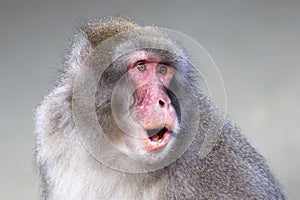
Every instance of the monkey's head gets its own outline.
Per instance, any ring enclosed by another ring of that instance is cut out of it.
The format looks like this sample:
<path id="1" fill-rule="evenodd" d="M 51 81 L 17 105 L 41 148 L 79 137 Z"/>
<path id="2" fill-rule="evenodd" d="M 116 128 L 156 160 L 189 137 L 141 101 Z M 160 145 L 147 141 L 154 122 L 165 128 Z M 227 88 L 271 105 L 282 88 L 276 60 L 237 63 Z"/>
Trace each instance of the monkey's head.
<path id="1" fill-rule="evenodd" d="M 111 26 L 108 33 L 105 28 L 95 29 L 91 32 L 87 29 L 84 33 L 86 43 L 80 51 L 76 65 L 78 65 L 73 92 L 73 107 L 75 122 L 79 130 L 82 140 L 89 152 L 105 164 L 121 170 L 141 172 L 161 168 L 178 158 L 188 147 L 192 141 L 199 124 L 199 107 L 196 99 L 199 92 L 190 81 L 197 71 L 188 60 L 182 48 L 165 32 L 153 27 L 143 27 L 125 20 L 122 29 L 118 25 Z M 102 40 L 98 38 L 110 35 Z M 131 170 L 124 166 L 131 166 Z"/>

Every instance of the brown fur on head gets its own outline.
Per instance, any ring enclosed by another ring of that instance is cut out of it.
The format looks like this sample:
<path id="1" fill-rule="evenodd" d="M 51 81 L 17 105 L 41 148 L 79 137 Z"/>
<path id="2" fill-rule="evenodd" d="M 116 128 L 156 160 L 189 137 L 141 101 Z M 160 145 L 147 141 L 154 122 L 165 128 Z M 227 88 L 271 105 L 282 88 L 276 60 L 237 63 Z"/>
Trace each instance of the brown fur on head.
<path id="1" fill-rule="evenodd" d="M 103 41 L 119 33 L 133 29 L 138 29 L 142 28 L 140 25 L 131 20 L 119 17 L 117 18 L 109 18 L 97 20 L 95 20 L 89 23 L 84 27 L 83 26 L 83 30 L 91 44 L 91 47 L 94 48 L 100 44 Z"/>
<path id="2" fill-rule="evenodd" d="M 142 28 L 141 25 L 128 18 L 118 17 L 107 17 L 105 18 L 95 19 L 87 23 L 78 29 L 77 33 L 73 37 L 71 46 L 65 58 L 64 63 L 64 71 L 68 71 L 72 67 L 79 65 L 80 67 L 84 61 L 91 50 L 96 48 L 99 44 L 105 40 L 118 34 L 125 31 Z"/>

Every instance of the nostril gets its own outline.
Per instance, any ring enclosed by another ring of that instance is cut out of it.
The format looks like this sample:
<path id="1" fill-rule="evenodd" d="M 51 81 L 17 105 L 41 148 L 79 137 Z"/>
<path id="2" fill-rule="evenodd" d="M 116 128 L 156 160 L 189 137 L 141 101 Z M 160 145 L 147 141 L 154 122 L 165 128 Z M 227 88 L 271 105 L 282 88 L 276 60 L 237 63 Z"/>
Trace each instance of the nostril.
<path id="1" fill-rule="evenodd" d="M 159 105 L 162 107 L 164 107 L 165 103 L 164 101 L 160 100 L 159 101 Z"/>

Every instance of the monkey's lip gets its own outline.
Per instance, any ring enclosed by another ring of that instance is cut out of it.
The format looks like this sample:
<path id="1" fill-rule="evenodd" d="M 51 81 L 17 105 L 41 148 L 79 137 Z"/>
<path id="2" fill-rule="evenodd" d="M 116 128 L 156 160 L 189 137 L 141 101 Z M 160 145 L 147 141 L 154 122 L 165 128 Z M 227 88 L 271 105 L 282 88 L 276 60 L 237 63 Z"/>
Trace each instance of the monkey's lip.
<path id="1" fill-rule="evenodd" d="M 159 127 L 151 129 L 147 129 L 146 131 L 149 137 L 144 140 L 143 141 L 143 146 L 146 151 L 151 152 L 156 152 L 163 149 L 163 148 L 167 146 L 167 145 L 170 141 L 171 140 L 172 130 L 164 126 L 163 127 Z"/>

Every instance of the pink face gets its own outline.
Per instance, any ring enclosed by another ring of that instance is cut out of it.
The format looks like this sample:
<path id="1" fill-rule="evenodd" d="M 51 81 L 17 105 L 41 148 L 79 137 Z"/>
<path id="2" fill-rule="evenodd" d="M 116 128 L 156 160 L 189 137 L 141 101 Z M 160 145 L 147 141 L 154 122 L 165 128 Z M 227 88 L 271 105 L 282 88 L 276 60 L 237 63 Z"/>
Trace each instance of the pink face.
<path id="1" fill-rule="evenodd" d="M 129 66 L 128 71 L 130 77 L 136 90 L 134 95 L 135 103 L 131 109 L 131 114 L 134 120 L 144 128 L 145 132 L 145 139 L 142 140 L 142 148 L 149 152 L 155 152 L 164 148 L 168 144 L 171 139 L 171 135 L 175 128 L 177 120 L 176 112 L 166 92 L 165 88 L 169 87 L 174 71 L 172 67 L 162 63 L 157 59 L 150 59 L 144 58 L 136 62 L 131 66 Z"/>

